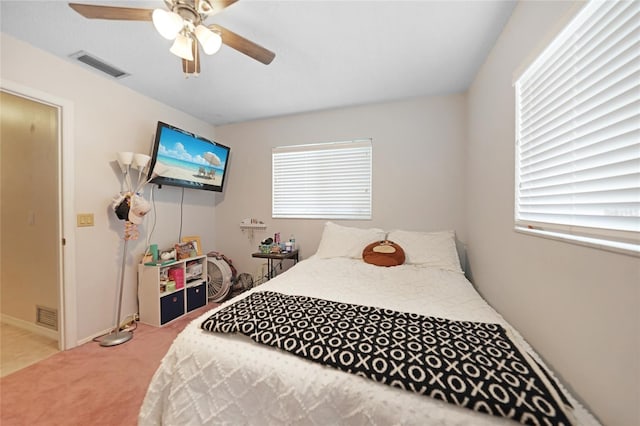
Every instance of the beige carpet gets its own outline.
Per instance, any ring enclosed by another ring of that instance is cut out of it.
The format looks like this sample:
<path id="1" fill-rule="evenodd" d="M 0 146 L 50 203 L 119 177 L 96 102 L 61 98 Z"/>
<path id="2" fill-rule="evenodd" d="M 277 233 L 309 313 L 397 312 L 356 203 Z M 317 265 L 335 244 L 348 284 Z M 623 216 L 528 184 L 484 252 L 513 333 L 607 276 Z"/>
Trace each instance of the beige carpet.
<path id="1" fill-rule="evenodd" d="M 0 379 L 0 422 L 1 426 L 36 425 L 105 425 L 136 425 L 138 412 L 148 385 L 162 358 L 177 335 L 190 321 L 216 305 L 210 304 L 205 307 L 196 310 L 164 327 L 160 328 L 139 324 L 132 340 L 118 346 L 102 347 L 96 342 L 91 342 L 76 348 L 55 354 L 46 359 Z"/>
<path id="2" fill-rule="evenodd" d="M 36 363 L 58 352 L 59 352 L 57 340 L 40 335 L 6 323 L 0 323 L 0 378 L 26 367 Z"/>

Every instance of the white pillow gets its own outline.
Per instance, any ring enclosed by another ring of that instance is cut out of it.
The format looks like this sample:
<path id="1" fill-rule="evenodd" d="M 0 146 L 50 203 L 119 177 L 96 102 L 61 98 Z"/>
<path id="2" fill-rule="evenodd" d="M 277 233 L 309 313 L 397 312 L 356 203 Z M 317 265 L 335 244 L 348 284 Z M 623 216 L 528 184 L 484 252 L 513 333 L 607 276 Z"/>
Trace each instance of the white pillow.
<path id="1" fill-rule="evenodd" d="M 343 226 L 330 222 L 326 222 L 321 239 L 316 254 L 320 258 L 332 258 L 337 257 L 362 258 L 362 253 L 365 247 L 372 242 L 384 240 L 386 233 L 383 229 L 371 228 L 367 229 Z"/>
<path id="2" fill-rule="evenodd" d="M 396 230 L 388 234 L 387 239 L 399 245 L 403 248 L 406 257 L 405 264 L 411 264 L 429 267 L 434 267 L 457 272 L 463 272 L 460 265 L 455 243 L 455 231 L 423 232 Z"/>

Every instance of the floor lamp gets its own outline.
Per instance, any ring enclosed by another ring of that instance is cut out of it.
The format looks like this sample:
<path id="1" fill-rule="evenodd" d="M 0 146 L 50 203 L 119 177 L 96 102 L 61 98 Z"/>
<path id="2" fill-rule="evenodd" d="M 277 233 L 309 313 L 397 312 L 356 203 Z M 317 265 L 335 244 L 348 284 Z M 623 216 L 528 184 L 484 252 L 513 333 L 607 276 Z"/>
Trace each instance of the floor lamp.
<path id="1" fill-rule="evenodd" d="M 133 333 L 128 330 L 120 330 L 122 305 L 124 288 L 124 280 L 129 240 L 138 238 L 137 225 L 141 223 L 144 216 L 150 209 L 149 203 L 136 193 L 142 189 L 145 182 L 140 182 L 135 192 L 132 192 L 131 179 L 129 173 L 131 165 L 139 170 L 138 181 L 141 181 L 143 171 L 146 167 L 150 159 L 147 155 L 128 152 L 120 152 L 118 155 L 118 163 L 124 176 L 124 180 L 128 190 L 123 194 L 119 194 L 114 201 L 113 206 L 115 212 L 119 219 L 125 220 L 124 240 L 119 285 L 119 293 L 116 318 L 116 324 L 114 330 L 105 336 L 100 341 L 100 345 L 106 347 L 118 345 L 126 342 L 132 339 Z"/>

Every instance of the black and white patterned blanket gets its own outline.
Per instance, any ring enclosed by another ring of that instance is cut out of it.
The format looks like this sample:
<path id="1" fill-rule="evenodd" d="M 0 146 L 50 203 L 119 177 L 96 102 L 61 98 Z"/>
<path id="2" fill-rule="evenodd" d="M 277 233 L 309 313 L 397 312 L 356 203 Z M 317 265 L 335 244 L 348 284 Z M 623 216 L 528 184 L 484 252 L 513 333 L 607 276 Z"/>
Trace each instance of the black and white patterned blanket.
<path id="1" fill-rule="evenodd" d="M 217 312 L 204 321 L 201 326 L 205 330 L 224 333 L 241 333 L 260 343 L 276 347 L 307 359 L 386 384 L 435 398 L 484 413 L 513 419 L 524 424 L 539 425 L 570 425 L 574 423 L 570 405 L 543 368 L 516 347 L 503 327 L 497 324 L 451 320 L 366 306 L 336 302 L 321 299 L 264 291 L 255 293 Z"/>

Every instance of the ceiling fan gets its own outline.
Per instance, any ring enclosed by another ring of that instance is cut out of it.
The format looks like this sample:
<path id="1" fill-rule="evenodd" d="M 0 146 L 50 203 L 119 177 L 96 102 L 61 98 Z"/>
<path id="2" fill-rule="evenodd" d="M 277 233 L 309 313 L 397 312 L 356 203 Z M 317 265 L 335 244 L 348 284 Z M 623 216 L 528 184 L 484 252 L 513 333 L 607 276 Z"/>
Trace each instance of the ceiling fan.
<path id="1" fill-rule="evenodd" d="M 69 3 L 69 6 L 85 18 L 96 19 L 140 21 L 152 21 L 157 31 L 165 38 L 175 41 L 169 51 L 181 58 L 183 71 L 187 76 L 192 75 L 197 76 L 200 72 L 200 46 L 205 54 L 211 55 L 217 52 L 223 43 L 228 46 L 266 65 L 270 64 L 275 57 L 275 53 L 217 24 L 206 25 L 205 20 L 223 10 L 238 0 L 164 0 L 167 9 L 148 9 Z"/>

